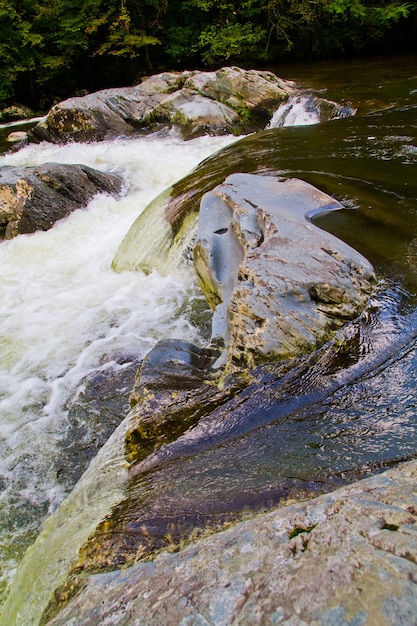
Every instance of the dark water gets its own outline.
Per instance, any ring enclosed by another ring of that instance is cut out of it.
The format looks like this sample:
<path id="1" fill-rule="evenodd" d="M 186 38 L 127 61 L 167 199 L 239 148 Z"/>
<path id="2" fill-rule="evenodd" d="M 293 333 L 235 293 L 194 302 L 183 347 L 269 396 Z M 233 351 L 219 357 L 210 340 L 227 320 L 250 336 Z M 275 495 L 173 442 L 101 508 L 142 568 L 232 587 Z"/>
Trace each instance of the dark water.
<path id="1" fill-rule="evenodd" d="M 417 456 L 417 350 L 416 273 L 417 237 L 417 69 L 415 57 L 275 69 L 279 75 L 307 85 L 319 95 L 356 107 L 356 116 L 315 126 L 273 129 L 248 137 L 216 154 L 175 187 L 178 194 L 194 189 L 192 201 L 233 172 L 277 173 L 283 176 L 303 178 L 341 201 L 346 210 L 332 213 L 316 222 L 360 250 L 375 266 L 380 284 L 362 317 L 346 328 L 342 338 L 294 364 L 292 371 L 283 375 L 278 365 L 261 371 L 256 386 L 250 387 L 152 457 L 152 463 L 132 479 L 128 501 L 121 505 L 114 516 L 127 535 L 132 535 L 132 545 L 167 535 L 172 538 L 172 528 L 181 535 L 181 528 L 207 524 L 237 515 L 242 511 L 270 507 L 284 498 L 325 491 Z M 146 529 L 147 540 L 137 528 Z"/>

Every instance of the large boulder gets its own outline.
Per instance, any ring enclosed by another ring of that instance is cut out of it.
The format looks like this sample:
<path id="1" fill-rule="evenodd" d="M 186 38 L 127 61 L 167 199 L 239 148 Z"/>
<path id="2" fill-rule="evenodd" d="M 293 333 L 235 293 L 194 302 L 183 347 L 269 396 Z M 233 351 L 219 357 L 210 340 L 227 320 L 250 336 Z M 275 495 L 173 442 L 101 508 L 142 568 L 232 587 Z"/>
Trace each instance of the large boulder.
<path id="1" fill-rule="evenodd" d="M 227 347 L 222 363 L 227 359 L 229 366 L 253 366 L 267 359 L 288 359 L 309 351 L 328 340 L 338 328 L 359 314 L 367 302 L 375 280 L 373 268 L 363 256 L 343 242 L 312 224 L 311 218 L 318 214 L 343 208 L 338 202 L 309 184 L 297 179 L 282 180 L 278 177 L 246 174 L 233 174 L 225 182 L 206 194 L 201 201 L 199 225 L 194 250 L 195 266 L 200 285 L 213 311 L 212 344 Z"/>
<path id="2" fill-rule="evenodd" d="M 57 143 L 71 141 L 97 141 L 121 135 L 125 136 L 137 132 L 147 132 L 171 125 L 179 127 L 186 138 L 207 133 L 216 134 L 250 132 L 264 128 L 279 104 L 287 99 L 296 90 L 292 81 L 284 81 L 268 71 L 246 70 L 235 67 L 229 67 L 213 72 L 186 71 L 182 73 L 168 72 L 147 78 L 139 85 L 127 88 L 108 89 L 84 96 L 71 98 L 54 106 L 45 119 L 29 132 L 29 138 L 33 141 L 44 140 Z"/>
<path id="3" fill-rule="evenodd" d="M 417 463 L 413 461 L 381 475 L 369 478 L 313 500 L 278 509 L 189 546 L 179 553 L 165 552 L 152 561 L 139 563 L 128 569 L 90 576 L 81 591 L 57 617 L 49 622 L 50 626 L 118 624 L 138 624 L 175 626 L 179 624 L 199 624 L 209 626 L 284 624 L 296 626 L 344 626 L 348 624 L 360 624 L 396 626 L 414 624 L 417 613 L 416 581 L 417 577 Z"/>
<path id="4" fill-rule="evenodd" d="M 84 165 L 46 164 L 34 167 L 11 167 L 7 166 L 0 169 L 0 237 L 10 239 L 19 234 L 32 233 L 38 230 L 46 231 L 52 227 L 55 222 L 65 217 L 78 208 L 85 207 L 95 194 L 99 193 L 116 194 L 120 192 L 122 185 L 122 179 L 115 175 L 101 172 Z"/>

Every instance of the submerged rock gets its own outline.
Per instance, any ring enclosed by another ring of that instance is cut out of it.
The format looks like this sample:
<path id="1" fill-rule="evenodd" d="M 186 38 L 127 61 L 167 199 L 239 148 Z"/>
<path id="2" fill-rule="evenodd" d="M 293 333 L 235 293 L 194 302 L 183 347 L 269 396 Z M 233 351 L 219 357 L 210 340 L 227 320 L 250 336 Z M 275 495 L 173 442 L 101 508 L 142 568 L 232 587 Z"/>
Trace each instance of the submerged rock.
<path id="1" fill-rule="evenodd" d="M 122 185 L 121 178 L 115 175 L 101 172 L 84 165 L 47 164 L 34 167 L 1 167 L 0 172 L 0 237 L 10 239 L 19 234 L 30 233 L 40 230 L 47 231 L 59 220 L 68 215 L 76 209 L 85 207 L 92 198 L 98 193 L 115 194 L 120 192 Z"/>
<path id="2" fill-rule="evenodd" d="M 277 177 L 245 174 L 235 174 L 204 196 L 201 202 L 199 224 L 194 251 L 195 267 L 201 288 L 213 311 L 212 344 L 226 347 L 223 365 L 227 357 L 228 366 L 253 366 L 266 359 L 288 359 L 309 351 L 328 340 L 337 329 L 360 313 L 367 302 L 376 279 L 371 264 L 360 254 L 332 235 L 316 227 L 311 221 L 313 216 L 342 208 L 338 202 L 307 183 L 296 179 L 283 180 Z"/>
<path id="3" fill-rule="evenodd" d="M 186 71 L 182 73 L 169 72 L 150 77 L 137 86 L 126 88 L 108 89 L 84 96 L 71 98 L 54 106 L 45 119 L 28 133 L 31 141 L 48 141 L 56 143 L 71 141 L 98 141 L 112 137 L 130 135 L 136 132 L 148 132 L 172 125 L 180 128 L 185 139 L 206 133 L 217 134 L 251 132 L 264 128 L 277 106 L 296 90 L 292 81 L 284 81 L 268 71 L 244 70 L 237 67 L 226 67 L 213 72 Z"/>

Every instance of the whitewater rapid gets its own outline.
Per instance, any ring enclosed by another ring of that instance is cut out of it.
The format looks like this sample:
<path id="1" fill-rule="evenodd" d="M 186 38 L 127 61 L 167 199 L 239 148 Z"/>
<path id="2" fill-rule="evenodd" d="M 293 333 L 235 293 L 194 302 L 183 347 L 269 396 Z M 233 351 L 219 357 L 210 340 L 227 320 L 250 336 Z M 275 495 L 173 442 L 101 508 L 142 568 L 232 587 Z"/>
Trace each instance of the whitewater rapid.
<path id="1" fill-rule="evenodd" d="M 187 174 L 204 159 L 238 139 L 233 136 L 212 137 L 206 136 L 185 142 L 173 131 L 154 135 L 86 144 L 30 144 L 18 151 L 0 155 L 0 166 L 34 166 L 46 163 L 83 164 L 104 172 L 117 173 L 123 177 L 124 189 L 120 199 L 98 194 L 85 208 L 77 210 L 48 231 L 21 236 L 0 244 L 0 474 L 0 602 L 26 549 L 38 535 L 43 522 L 68 494 L 56 474 L 56 460 L 63 451 L 59 444 L 72 427 L 66 403 L 82 391 L 86 377 L 108 369 L 120 371 L 134 359 L 140 359 L 162 338 L 186 339 L 202 346 L 204 341 L 186 313 L 193 301 L 201 298 L 192 267 L 184 266 L 167 276 L 137 272 L 116 273 L 110 268 L 115 253 L 134 220 L 157 195 Z M 312 124 L 320 122 L 318 112 L 306 108 L 307 99 L 294 98 L 278 109 L 271 122 L 271 126 Z"/>
<path id="2" fill-rule="evenodd" d="M 201 343 L 199 332 L 183 312 L 185 303 L 199 296 L 192 269 L 184 267 L 169 276 L 128 272 L 116 273 L 111 270 L 111 262 L 118 246 L 135 218 L 156 195 L 185 175 L 203 159 L 233 141 L 234 137 L 205 137 L 186 142 L 171 133 L 163 136 L 111 141 L 92 144 L 30 145 L 17 152 L 0 155 L 0 166 L 27 166 L 50 162 L 84 164 L 105 172 L 117 172 L 124 177 L 124 194 L 118 199 L 103 195 L 96 196 L 85 209 L 81 209 L 56 224 L 50 231 L 21 236 L 0 244 L 0 498 L 0 582 L 6 587 L 24 550 L 37 534 L 43 521 L 66 495 L 55 474 L 54 458 L 61 453 L 58 444 L 69 426 L 65 403 L 82 385 L 86 375 L 111 367 L 124 368 L 117 361 L 125 355 L 141 358 L 160 338 L 173 337 Z"/>

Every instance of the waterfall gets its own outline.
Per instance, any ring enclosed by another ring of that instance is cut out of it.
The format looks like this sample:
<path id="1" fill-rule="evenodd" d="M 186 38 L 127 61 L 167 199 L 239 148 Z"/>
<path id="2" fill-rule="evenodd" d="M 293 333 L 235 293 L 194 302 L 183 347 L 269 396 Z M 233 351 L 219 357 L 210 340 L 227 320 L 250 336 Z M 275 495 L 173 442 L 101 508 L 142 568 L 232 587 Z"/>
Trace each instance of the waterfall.
<path id="1" fill-rule="evenodd" d="M 344 118 L 354 114 L 354 110 L 347 106 L 342 106 L 334 102 L 320 98 L 316 98 L 313 94 L 299 94 L 291 97 L 277 108 L 267 128 L 273 128 L 289 126 L 298 126 L 315 124 L 332 119 Z"/>

